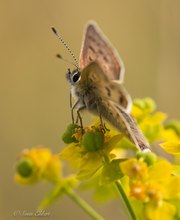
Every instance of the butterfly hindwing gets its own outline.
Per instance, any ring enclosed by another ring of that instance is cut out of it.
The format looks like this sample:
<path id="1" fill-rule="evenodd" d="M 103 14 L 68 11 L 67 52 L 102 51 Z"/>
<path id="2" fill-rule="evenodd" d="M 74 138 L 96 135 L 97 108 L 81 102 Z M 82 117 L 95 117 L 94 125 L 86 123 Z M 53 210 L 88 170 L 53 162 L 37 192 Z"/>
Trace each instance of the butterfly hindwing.
<path id="1" fill-rule="evenodd" d="M 123 86 L 124 85 L 118 84 L 118 83 L 111 80 L 110 80 L 104 72 L 100 65 L 96 62 L 91 62 L 82 72 L 82 76 L 84 75 L 88 75 L 87 80 L 88 80 L 94 85 L 97 97 L 98 96 L 103 97 L 103 99 L 112 101 L 115 105 L 120 106 L 121 106 L 125 109 L 127 113 L 130 113 L 131 107 L 131 99 L 130 97 Z"/>

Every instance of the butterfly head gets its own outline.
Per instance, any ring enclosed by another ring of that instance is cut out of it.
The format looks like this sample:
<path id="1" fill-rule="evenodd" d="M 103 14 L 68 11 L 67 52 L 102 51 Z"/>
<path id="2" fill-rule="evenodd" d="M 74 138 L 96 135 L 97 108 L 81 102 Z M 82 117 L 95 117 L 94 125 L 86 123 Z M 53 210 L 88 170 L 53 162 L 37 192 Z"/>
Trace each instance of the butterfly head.
<path id="1" fill-rule="evenodd" d="M 80 69 L 76 69 L 72 71 L 69 69 L 68 70 L 67 74 L 66 72 L 66 77 L 69 82 L 73 85 L 75 85 L 77 82 L 78 84 L 78 82 L 81 78 L 81 74 L 79 70 Z"/>

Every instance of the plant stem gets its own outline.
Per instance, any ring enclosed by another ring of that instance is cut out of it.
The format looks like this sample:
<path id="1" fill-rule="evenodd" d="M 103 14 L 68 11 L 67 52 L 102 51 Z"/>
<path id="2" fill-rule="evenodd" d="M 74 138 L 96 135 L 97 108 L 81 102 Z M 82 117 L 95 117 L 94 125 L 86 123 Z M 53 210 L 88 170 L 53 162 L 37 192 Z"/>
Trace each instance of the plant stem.
<path id="1" fill-rule="evenodd" d="M 70 190 L 72 189 L 66 187 L 65 190 L 68 196 L 77 204 L 90 216 L 93 218 L 91 219 L 98 220 L 106 220 L 101 216 L 91 207 L 90 207 L 88 203 L 87 203 L 81 198 L 72 191 L 74 190 Z"/>
<path id="2" fill-rule="evenodd" d="M 118 190 L 120 194 L 121 198 L 121 199 L 125 204 L 128 210 L 130 216 L 132 220 L 138 220 L 129 201 L 125 193 L 120 181 L 116 181 L 115 183 Z"/>

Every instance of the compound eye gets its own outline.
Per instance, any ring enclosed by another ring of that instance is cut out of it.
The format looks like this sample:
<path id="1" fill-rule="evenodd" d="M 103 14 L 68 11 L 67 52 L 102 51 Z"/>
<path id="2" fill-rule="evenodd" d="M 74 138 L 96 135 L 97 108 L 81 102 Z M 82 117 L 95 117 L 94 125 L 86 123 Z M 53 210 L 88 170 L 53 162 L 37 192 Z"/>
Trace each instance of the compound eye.
<path id="1" fill-rule="evenodd" d="M 80 74 L 81 73 L 77 72 L 73 74 L 72 78 L 72 82 L 75 83 L 80 79 Z"/>

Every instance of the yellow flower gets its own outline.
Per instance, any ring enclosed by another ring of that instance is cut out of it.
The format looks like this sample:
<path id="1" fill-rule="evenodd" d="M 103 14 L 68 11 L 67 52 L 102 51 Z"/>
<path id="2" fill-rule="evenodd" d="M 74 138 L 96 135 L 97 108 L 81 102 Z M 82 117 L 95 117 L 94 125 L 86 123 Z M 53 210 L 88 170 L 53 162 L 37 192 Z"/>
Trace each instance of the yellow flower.
<path id="1" fill-rule="evenodd" d="M 156 108 L 156 105 L 154 101 L 150 98 L 145 98 L 143 99 L 134 99 L 133 101 L 132 112 L 133 116 L 137 119 L 142 119 L 146 115 L 153 112 Z"/>
<path id="2" fill-rule="evenodd" d="M 118 134 L 118 132 L 108 128 L 105 128 L 108 130 L 104 133 L 102 130 L 102 128 L 100 125 L 100 121 L 96 120 L 94 123 L 89 126 L 85 128 L 85 134 L 83 134 L 81 140 L 77 143 L 72 143 L 66 146 L 60 153 L 60 158 L 66 160 L 70 161 L 71 166 L 76 169 L 78 179 L 86 179 L 92 177 L 103 165 L 104 157 L 113 158 L 117 156 L 113 154 L 116 152 L 114 151 L 111 155 L 111 151 L 116 147 L 118 142 L 121 140 L 122 136 L 121 134 Z"/>
<path id="3" fill-rule="evenodd" d="M 30 150 L 25 150 L 23 151 L 21 156 L 17 162 L 17 171 L 15 177 L 16 181 L 22 184 L 29 184 L 34 183 L 42 179 L 46 179 L 52 182 L 57 182 L 60 180 L 61 176 L 61 169 L 62 169 L 60 161 L 57 155 L 52 155 L 51 151 L 49 149 L 45 148 L 34 148 Z"/>
<path id="4" fill-rule="evenodd" d="M 145 214 L 147 220 L 173 220 L 178 219 L 180 218 L 175 218 L 176 212 L 177 211 L 175 206 L 170 203 L 169 203 L 165 201 L 164 201 L 160 204 L 162 205 L 157 206 L 156 204 L 152 203 L 148 204 L 148 206 L 146 205 L 144 210 Z"/>
<path id="5" fill-rule="evenodd" d="M 137 180 L 141 180 L 147 178 L 147 170 L 148 172 L 147 164 L 145 162 L 137 160 L 136 158 L 131 158 L 133 159 L 129 159 L 121 163 L 120 164 L 120 168 L 124 174 L 125 174 L 130 177 L 132 181 Z"/>
<path id="6" fill-rule="evenodd" d="M 164 190 L 160 185 L 153 182 L 152 183 L 150 182 L 146 184 L 146 202 L 150 202 L 149 201 L 153 202 L 158 206 L 160 206 L 162 202 L 164 195 Z"/>
<path id="7" fill-rule="evenodd" d="M 172 220 L 176 212 L 176 205 L 172 204 L 170 200 L 176 199 L 180 203 L 180 176 L 173 176 L 172 174 L 174 170 L 174 166 L 168 162 L 162 159 L 159 159 L 155 162 L 149 166 L 143 164 L 146 163 L 134 158 L 120 163 L 121 170 L 125 175 L 129 177 L 129 182 L 127 182 L 129 185 L 129 197 L 133 199 L 134 205 L 140 201 L 144 204 L 144 214 L 147 219 L 155 219 L 160 220 L 164 214 L 161 215 L 162 210 L 166 208 L 165 212 L 167 216 L 162 219 Z"/>
<path id="8" fill-rule="evenodd" d="M 146 197 L 146 187 L 143 183 L 139 182 L 135 182 L 131 184 L 130 189 L 130 196 L 136 199 L 141 201 L 145 201 Z"/>

